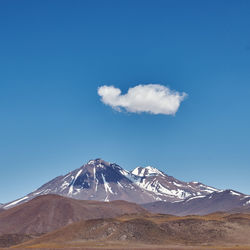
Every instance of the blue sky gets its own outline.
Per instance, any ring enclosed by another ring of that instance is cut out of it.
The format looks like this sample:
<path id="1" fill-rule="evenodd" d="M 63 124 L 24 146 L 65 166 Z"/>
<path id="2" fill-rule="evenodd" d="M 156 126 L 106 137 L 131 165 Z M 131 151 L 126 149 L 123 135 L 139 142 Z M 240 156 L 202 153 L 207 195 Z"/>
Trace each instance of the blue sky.
<path id="1" fill-rule="evenodd" d="M 27 194 L 54 177 L 79 167 L 90 159 L 100 157 L 108 161 L 115 162 L 127 169 L 132 169 L 139 165 L 152 165 L 181 180 L 187 181 L 196 180 L 220 188 L 230 188 L 250 194 L 250 108 L 250 1 L 152 1 L 107 1 L 9 1 L 5 0 L 0 2 L 0 165 L 1 171 L 0 194 L 0 202 L 6 202 Z M 139 84 L 159 84 L 189 95 L 181 104 L 175 115 L 121 112 L 116 111 L 102 102 L 97 92 L 98 87 L 105 85 L 112 85 L 121 90 L 123 94 Z"/>

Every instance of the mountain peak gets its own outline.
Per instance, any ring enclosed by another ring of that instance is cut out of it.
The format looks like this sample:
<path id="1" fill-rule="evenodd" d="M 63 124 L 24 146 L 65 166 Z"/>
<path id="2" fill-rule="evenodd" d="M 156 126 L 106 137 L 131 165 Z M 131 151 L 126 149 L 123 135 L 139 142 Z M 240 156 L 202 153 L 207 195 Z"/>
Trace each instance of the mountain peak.
<path id="1" fill-rule="evenodd" d="M 99 165 L 97 164 L 108 165 L 109 167 L 110 163 L 111 162 L 104 161 L 104 160 L 100 158 L 95 158 L 97 159 L 92 159 L 88 161 L 87 165 Z"/>
<path id="2" fill-rule="evenodd" d="M 92 171 L 96 171 L 101 168 L 107 170 L 107 169 L 111 170 L 112 169 L 118 171 L 122 170 L 122 168 L 118 165 L 115 163 L 108 162 L 100 158 L 96 158 L 98 159 L 93 159 L 88 161 L 87 164 L 84 165 L 80 168 L 83 169 L 92 169 Z M 93 170 L 94 169 L 96 170 Z"/>
<path id="3" fill-rule="evenodd" d="M 132 174 L 142 177 L 145 176 L 155 176 L 159 175 L 164 176 L 164 174 L 159 170 L 158 169 L 151 166 L 147 166 L 145 167 L 136 167 L 132 172 Z"/>

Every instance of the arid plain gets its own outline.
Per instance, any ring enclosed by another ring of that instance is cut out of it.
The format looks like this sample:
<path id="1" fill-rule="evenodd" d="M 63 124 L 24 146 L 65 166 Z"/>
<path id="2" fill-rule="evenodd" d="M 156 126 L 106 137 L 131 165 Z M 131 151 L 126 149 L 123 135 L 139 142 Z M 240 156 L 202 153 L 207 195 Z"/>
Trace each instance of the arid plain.
<path id="1" fill-rule="evenodd" d="M 164 214 L 157 214 L 149 213 L 138 205 L 123 201 L 118 201 L 109 203 L 94 201 L 80 201 L 54 195 L 45 195 L 34 199 L 26 203 L 8 210 L 0 213 L 0 219 L 1 229 L 6 232 L 0 238 L 1 247 L 7 248 L 26 249 L 143 249 L 242 249 L 250 249 L 250 214 L 246 212 L 244 213 L 238 213 L 234 212 L 230 213 L 221 212 L 200 216 L 176 216 Z"/>

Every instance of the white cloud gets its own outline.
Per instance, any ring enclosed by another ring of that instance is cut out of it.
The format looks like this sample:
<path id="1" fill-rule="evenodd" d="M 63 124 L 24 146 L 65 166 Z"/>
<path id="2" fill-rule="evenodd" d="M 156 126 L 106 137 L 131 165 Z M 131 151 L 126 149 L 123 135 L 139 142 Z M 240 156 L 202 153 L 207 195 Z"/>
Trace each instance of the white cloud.
<path id="1" fill-rule="evenodd" d="M 114 109 L 121 111 L 122 108 L 129 112 L 138 113 L 144 112 L 153 114 L 157 114 L 174 115 L 177 111 L 181 103 L 187 95 L 186 93 L 180 93 L 176 91 L 171 90 L 167 87 L 162 85 L 156 84 L 148 84 L 146 85 L 138 85 L 127 90 L 129 91 L 125 94 L 121 94 L 121 90 L 113 86 L 107 86 L 105 85 L 98 88 L 98 95 L 101 96 L 101 101 L 105 104 L 110 106 Z"/>

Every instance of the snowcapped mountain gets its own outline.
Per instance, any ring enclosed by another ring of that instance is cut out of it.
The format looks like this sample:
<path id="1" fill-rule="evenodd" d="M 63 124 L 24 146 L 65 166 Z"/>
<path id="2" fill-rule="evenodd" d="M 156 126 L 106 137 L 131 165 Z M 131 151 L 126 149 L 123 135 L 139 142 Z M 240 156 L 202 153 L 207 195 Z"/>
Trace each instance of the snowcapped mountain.
<path id="1" fill-rule="evenodd" d="M 183 200 L 189 197 L 199 196 L 202 195 L 206 195 L 219 190 L 209 186 L 203 184 L 198 182 L 186 182 L 180 181 L 171 176 L 169 176 L 155 168 L 149 166 L 144 168 L 140 167 L 135 168 L 131 173 L 133 182 L 140 187 L 145 190 L 151 192 L 158 197 L 157 200 L 168 201 L 174 201 Z"/>
<path id="2" fill-rule="evenodd" d="M 50 181 L 39 188 L 35 191 L 22 198 L 9 203 L 5 204 L 4 208 L 7 209 L 27 201 L 37 196 L 48 194 L 56 194 L 82 200 L 96 200 L 103 201 L 124 200 L 137 203 L 147 203 L 157 201 L 167 201 L 172 202 L 184 200 L 184 199 L 193 197 L 206 195 L 219 190 L 197 182 L 183 182 L 178 180 L 173 177 L 169 176 L 155 168 L 148 166 L 144 168 L 138 167 L 131 171 L 125 170 L 115 163 L 110 163 L 100 159 L 91 160 L 81 167 L 63 176 L 59 176 Z"/>

